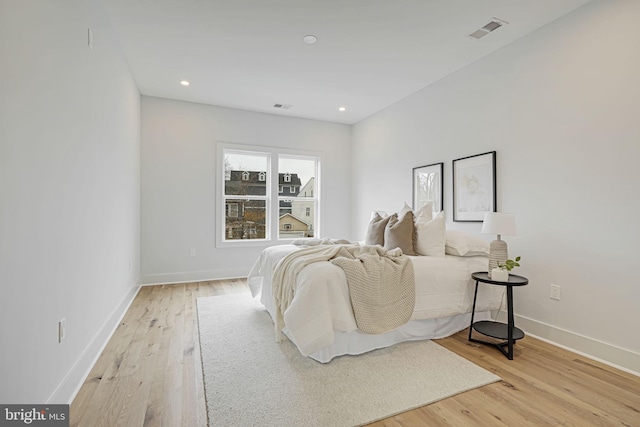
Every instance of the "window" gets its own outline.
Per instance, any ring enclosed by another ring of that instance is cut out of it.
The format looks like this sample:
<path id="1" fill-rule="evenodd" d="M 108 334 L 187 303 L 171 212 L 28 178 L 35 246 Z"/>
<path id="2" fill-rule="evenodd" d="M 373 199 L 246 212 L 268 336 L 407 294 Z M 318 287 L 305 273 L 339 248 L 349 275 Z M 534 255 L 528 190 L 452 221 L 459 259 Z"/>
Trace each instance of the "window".
<path id="1" fill-rule="evenodd" d="M 267 242 L 284 239 L 292 239 L 318 237 L 319 187 L 320 156 L 316 153 L 305 153 L 280 150 L 275 148 L 246 146 L 235 144 L 218 143 L 218 159 L 219 177 L 224 178 L 218 188 L 217 206 L 222 215 L 217 215 L 217 245 L 222 246 L 237 245 L 250 240 Z"/>

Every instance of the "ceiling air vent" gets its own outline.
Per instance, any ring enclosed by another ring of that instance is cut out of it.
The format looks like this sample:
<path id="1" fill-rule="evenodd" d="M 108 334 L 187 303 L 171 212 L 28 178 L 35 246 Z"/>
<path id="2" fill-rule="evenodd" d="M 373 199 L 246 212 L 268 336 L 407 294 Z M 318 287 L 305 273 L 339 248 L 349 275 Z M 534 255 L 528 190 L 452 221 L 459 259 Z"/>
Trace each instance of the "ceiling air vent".
<path id="1" fill-rule="evenodd" d="M 277 103 L 273 105 L 274 108 L 287 110 L 291 109 L 293 105 L 289 104 L 279 104 Z"/>
<path id="2" fill-rule="evenodd" d="M 499 28 L 505 24 L 508 24 L 508 22 L 494 18 L 488 23 L 488 24 L 470 34 L 469 37 L 476 38 L 474 39 L 479 39 Z"/>

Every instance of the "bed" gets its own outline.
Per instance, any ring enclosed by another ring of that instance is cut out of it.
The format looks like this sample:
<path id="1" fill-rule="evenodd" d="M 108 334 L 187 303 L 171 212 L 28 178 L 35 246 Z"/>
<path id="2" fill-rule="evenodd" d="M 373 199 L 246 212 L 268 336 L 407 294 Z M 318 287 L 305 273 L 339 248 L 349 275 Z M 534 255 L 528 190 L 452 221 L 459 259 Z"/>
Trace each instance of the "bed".
<path id="1" fill-rule="evenodd" d="M 296 289 L 294 298 L 284 313 L 284 334 L 295 344 L 302 355 L 310 357 L 322 363 L 327 363 L 336 356 L 360 354 L 406 341 L 442 338 L 453 334 L 469 326 L 475 286 L 470 274 L 476 271 L 486 271 L 488 263 L 487 256 L 462 256 L 446 255 L 441 257 L 427 256 L 410 256 L 415 276 L 415 306 L 410 319 L 407 323 L 391 331 L 381 334 L 365 334 L 358 330 L 352 310 L 345 273 L 341 268 L 328 261 L 315 262 L 302 269 L 296 277 Z M 248 277 L 248 283 L 253 297 L 258 297 L 275 322 L 276 316 L 276 306 L 272 293 L 273 270 L 280 261 L 293 252 L 300 250 L 300 245 L 282 245 L 266 248 L 255 262 Z M 490 320 L 492 311 L 500 310 L 505 288 L 480 283 L 478 290 L 475 320 Z"/>

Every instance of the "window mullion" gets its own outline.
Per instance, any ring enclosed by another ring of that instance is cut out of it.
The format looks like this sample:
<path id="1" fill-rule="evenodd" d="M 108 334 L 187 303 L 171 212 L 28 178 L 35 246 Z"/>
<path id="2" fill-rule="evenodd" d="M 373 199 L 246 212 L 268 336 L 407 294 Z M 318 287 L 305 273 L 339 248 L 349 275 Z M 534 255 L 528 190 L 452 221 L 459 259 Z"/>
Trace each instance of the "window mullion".
<path id="1" fill-rule="evenodd" d="M 279 159 L 278 154 L 275 153 L 270 156 L 270 181 L 271 185 L 269 209 L 270 219 L 270 240 L 278 240 L 279 210 L 279 194 L 278 163 Z"/>

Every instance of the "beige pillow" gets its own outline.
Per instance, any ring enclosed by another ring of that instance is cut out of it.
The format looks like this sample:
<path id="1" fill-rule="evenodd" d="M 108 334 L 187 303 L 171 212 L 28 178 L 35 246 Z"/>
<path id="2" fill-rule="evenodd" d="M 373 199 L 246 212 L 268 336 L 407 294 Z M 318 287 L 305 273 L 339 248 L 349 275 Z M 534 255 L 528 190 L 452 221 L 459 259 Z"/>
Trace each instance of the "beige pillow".
<path id="1" fill-rule="evenodd" d="M 390 220 L 389 216 L 383 218 L 376 212 L 370 222 L 368 228 L 365 240 L 365 245 L 384 245 L 384 240 L 385 228 Z"/>
<path id="2" fill-rule="evenodd" d="M 387 249 L 392 249 L 399 247 L 405 255 L 415 255 L 415 237 L 413 213 L 414 212 L 408 211 L 399 219 L 397 214 L 392 214 L 389 219 L 384 231 L 384 247 Z"/>
<path id="3" fill-rule="evenodd" d="M 443 210 L 436 217 L 430 220 L 424 219 L 427 217 L 416 218 L 415 224 L 416 232 L 416 244 L 415 249 L 417 254 L 427 256 L 445 257 L 445 241 L 446 237 L 445 220 L 445 215 Z"/>
<path id="4" fill-rule="evenodd" d="M 406 213 L 411 212 L 412 212 L 412 208 L 405 202 L 403 207 L 397 214 L 399 220 L 402 220 Z"/>

